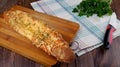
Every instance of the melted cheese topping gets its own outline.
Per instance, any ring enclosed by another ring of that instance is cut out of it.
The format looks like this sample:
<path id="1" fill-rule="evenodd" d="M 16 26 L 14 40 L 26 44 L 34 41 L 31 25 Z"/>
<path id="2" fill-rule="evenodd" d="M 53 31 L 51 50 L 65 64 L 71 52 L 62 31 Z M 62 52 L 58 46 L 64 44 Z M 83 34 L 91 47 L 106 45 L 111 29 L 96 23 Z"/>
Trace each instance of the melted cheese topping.
<path id="1" fill-rule="evenodd" d="M 43 23 L 43 22 L 32 17 L 27 13 L 19 10 L 15 10 L 17 11 L 13 11 L 9 13 L 8 14 L 9 22 L 13 28 L 15 30 L 19 33 L 32 41 L 35 46 L 40 47 L 46 52 L 49 54 L 51 54 L 52 48 L 55 48 L 57 46 L 66 44 L 66 43 L 62 38 L 61 34 L 60 34 L 47 26 L 47 25 Z"/>

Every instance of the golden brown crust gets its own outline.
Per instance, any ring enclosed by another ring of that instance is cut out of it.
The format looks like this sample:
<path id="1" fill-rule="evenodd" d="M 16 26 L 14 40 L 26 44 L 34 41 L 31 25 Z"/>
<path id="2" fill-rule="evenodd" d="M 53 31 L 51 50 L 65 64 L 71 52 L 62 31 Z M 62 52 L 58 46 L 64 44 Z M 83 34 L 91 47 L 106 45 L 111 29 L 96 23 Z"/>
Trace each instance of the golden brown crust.
<path id="1" fill-rule="evenodd" d="M 42 21 L 35 19 L 27 13 L 19 10 L 14 10 L 16 11 L 9 11 L 5 13 L 4 12 L 4 17 L 7 23 L 8 24 L 16 31 L 27 38 L 32 41 L 35 46 L 40 48 L 44 50 L 44 51 L 50 55 L 51 55 L 55 57 L 60 61 L 61 61 L 69 63 L 70 61 L 74 60 L 75 56 L 73 52 L 68 45 L 68 44 L 62 37 L 62 35 L 51 28 L 47 25 L 42 22 Z"/>

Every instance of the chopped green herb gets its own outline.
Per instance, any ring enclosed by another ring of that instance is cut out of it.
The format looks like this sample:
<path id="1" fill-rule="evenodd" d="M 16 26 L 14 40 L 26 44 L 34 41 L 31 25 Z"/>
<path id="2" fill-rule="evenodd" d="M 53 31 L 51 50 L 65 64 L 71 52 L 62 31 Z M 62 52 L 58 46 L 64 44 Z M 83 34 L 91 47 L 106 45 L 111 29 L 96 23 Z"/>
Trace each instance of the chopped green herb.
<path id="1" fill-rule="evenodd" d="M 103 17 L 101 16 L 108 14 L 106 15 L 111 15 L 112 14 L 112 10 L 110 6 L 112 0 L 83 0 L 81 3 L 76 6 L 76 8 L 74 8 L 72 12 L 74 13 L 78 13 L 78 16 L 81 16 L 86 15 L 88 17 L 94 15 L 92 14 L 96 14 L 100 17 Z"/>
<path id="2" fill-rule="evenodd" d="M 79 9 L 75 8 L 74 7 L 73 12 L 78 12 L 78 10 Z"/>

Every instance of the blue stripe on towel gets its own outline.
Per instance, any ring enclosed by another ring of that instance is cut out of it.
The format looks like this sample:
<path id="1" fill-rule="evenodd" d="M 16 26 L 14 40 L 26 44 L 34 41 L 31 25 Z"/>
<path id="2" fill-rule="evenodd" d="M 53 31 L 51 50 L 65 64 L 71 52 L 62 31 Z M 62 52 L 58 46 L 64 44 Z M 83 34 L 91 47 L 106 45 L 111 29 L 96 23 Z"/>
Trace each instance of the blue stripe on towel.
<path id="1" fill-rule="evenodd" d="M 64 0 L 56 0 L 68 13 L 69 11 L 70 16 L 71 15 L 78 21 L 86 28 L 88 28 L 86 29 L 92 33 L 90 34 L 92 34 L 98 38 L 99 40 L 103 41 L 104 33 L 102 32 L 100 32 L 102 31 L 98 29 L 100 28 L 97 28 L 94 24 L 87 20 L 85 16 L 79 17 L 72 13 L 72 9 L 74 9 L 66 3 L 62 1 Z M 66 9 L 66 7 L 67 7 L 67 8 Z"/>

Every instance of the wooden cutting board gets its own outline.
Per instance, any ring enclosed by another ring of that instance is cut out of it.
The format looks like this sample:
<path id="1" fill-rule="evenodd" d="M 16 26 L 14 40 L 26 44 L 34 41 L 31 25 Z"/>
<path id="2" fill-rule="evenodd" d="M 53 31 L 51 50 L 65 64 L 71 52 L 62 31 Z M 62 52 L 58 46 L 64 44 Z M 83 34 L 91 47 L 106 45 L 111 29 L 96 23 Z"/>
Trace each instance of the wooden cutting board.
<path id="1" fill-rule="evenodd" d="M 43 51 L 39 48 L 36 48 L 36 47 L 32 45 L 31 41 L 30 41 L 13 30 L 7 25 L 4 22 L 6 21 L 1 18 L 0 19 L 0 46 L 4 47 L 13 51 L 32 60 L 45 65 L 48 66 L 54 65 L 57 61 L 56 58 L 55 58 L 51 56 L 50 56 Z M 79 24 L 77 24 L 77 23 L 66 20 L 53 16 L 47 15 L 48 14 L 39 13 L 30 9 L 24 7 L 18 6 L 14 6 L 9 10 L 21 10 L 31 14 L 34 17 L 38 19 L 39 19 L 47 24 L 51 27 L 55 29 L 57 31 L 62 34 L 63 38 L 69 43 L 72 41 L 76 34 L 79 29 Z"/>

